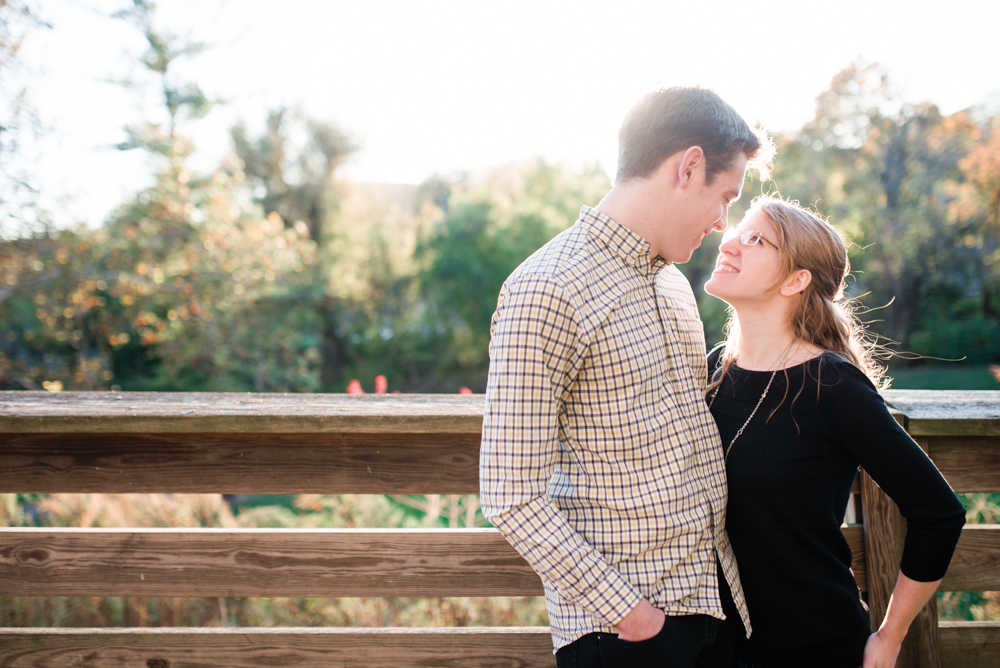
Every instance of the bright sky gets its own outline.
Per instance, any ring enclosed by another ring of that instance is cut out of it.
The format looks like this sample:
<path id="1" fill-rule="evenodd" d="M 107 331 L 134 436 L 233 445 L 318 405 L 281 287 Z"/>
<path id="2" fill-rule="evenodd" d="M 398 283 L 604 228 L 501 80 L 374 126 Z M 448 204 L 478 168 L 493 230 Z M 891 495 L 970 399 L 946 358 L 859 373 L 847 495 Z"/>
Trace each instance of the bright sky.
<path id="1" fill-rule="evenodd" d="M 574 163 L 598 161 L 609 173 L 615 169 L 616 133 L 624 113 L 643 92 L 658 85 L 697 84 L 716 90 L 750 121 L 775 130 L 795 130 L 812 116 L 816 96 L 827 88 L 833 75 L 857 58 L 884 64 L 906 100 L 936 102 L 945 113 L 1000 100 L 1000 58 L 995 39 L 1000 3 L 995 0 L 908 1 L 852 0 L 824 3 L 783 0 L 690 2 L 483 1 L 277 0 L 160 0 L 159 15 L 163 29 L 210 44 L 208 51 L 178 66 L 178 73 L 199 83 L 208 94 L 229 101 L 204 119 L 181 129 L 199 146 L 195 166 L 207 170 L 229 151 L 228 127 L 240 120 L 259 133 L 271 107 L 301 105 L 310 116 L 337 123 L 362 145 L 343 174 L 356 181 L 419 183 L 435 172 L 475 171 L 537 156 Z M 128 194 L 150 182 L 150 170 L 138 153 L 122 153 L 109 148 L 123 139 L 122 126 L 149 116 L 137 96 L 107 82 L 140 71 L 131 64 L 146 46 L 134 27 L 107 17 L 129 0 L 45 0 L 41 12 L 54 28 L 32 32 L 22 54 L 33 72 L 28 92 L 50 129 L 39 166 L 48 195 L 69 194 L 60 219 L 98 223 Z"/>

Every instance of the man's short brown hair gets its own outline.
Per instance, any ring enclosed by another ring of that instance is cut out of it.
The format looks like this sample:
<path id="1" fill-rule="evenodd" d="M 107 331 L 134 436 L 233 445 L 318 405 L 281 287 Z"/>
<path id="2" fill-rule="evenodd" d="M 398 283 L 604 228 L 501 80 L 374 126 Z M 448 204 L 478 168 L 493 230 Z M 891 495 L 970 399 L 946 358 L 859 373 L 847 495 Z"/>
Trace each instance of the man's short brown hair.
<path id="1" fill-rule="evenodd" d="M 774 152 L 774 144 L 764 131 L 752 129 L 732 107 L 712 91 L 696 87 L 660 88 L 644 95 L 626 115 L 619 132 L 619 156 L 616 182 L 648 177 L 670 156 L 694 146 L 702 147 L 706 162 L 706 181 L 710 183 L 716 174 L 728 168 L 739 153 L 746 156 L 749 167 L 757 171 L 763 179 L 768 178 L 770 162 Z"/>

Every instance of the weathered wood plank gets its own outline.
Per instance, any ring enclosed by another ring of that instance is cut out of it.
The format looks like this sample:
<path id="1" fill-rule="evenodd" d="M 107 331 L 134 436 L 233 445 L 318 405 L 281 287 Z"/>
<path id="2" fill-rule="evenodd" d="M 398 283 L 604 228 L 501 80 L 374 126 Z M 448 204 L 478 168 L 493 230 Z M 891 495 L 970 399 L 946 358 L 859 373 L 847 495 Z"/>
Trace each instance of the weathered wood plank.
<path id="1" fill-rule="evenodd" d="M 413 433 L 428 432 L 477 434 L 481 432 L 484 401 L 483 395 L 385 395 L 220 393 L 0 392 L 0 433 L 331 433 Z"/>
<path id="2" fill-rule="evenodd" d="M 1000 525 L 968 525 L 963 530 L 947 573 L 939 588 L 940 591 L 993 591 L 1000 590 Z"/>
<path id="3" fill-rule="evenodd" d="M 1000 668 L 1000 622 L 940 622 L 939 629 L 940 648 L 943 668 Z"/>
<path id="4" fill-rule="evenodd" d="M 454 530 L 370 529 L 366 530 L 202 529 L 10 529 L 0 529 L 0 596 L 248 596 L 289 597 L 542 595 L 539 577 L 496 530 L 490 529 Z M 853 552 L 853 569 L 861 591 L 868 590 L 861 525 L 843 526 L 842 530 Z"/>
<path id="5" fill-rule="evenodd" d="M 0 668 L 256 668 L 274 666 L 284 668 L 328 668 L 335 665 L 356 668 L 518 668 L 551 668 L 556 666 L 547 627 L 471 628 L 404 629 L 400 628 L 170 629 L 0 629 Z"/>
<path id="6" fill-rule="evenodd" d="M 191 432 L 220 433 L 314 433 L 337 432 L 386 433 L 431 432 L 480 433 L 484 405 L 483 395 L 383 395 L 222 393 L 0 392 L 0 433 L 168 433 Z M 907 428 L 912 435 L 1000 435 L 1000 391 L 946 391 L 892 390 L 882 393 L 887 402 L 907 416 Z"/>
<path id="7" fill-rule="evenodd" d="M 0 492 L 39 493 L 80 492 L 132 493 L 396 493 L 437 493 L 478 494 L 480 434 L 476 433 L 360 434 L 356 433 L 282 434 L 0 434 Z"/>
<path id="8" fill-rule="evenodd" d="M 873 629 L 877 629 L 885 616 L 890 598 L 898 576 L 905 535 L 905 522 L 897 507 L 866 472 L 862 472 L 861 482 L 864 514 L 864 528 L 869 604 Z M 900 652 L 897 665 L 908 668 L 940 668 L 936 606 L 933 601 L 923 607 L 911 625 Z"/>
<path id="9" fill-rule="evenodd" d="M 0 595 L 25 596 L 194 596 L 217 597 L 493 596 L 543 595 L 541 580 L 495 529 L 430 530 L 426 529 L 294 530 L 138 529 L 1 529 L 0 534 Z"/>
<path id="10" fill-rule="evenodd" d="M 479 433 L 424 433 L 226 434 L 207 433 L 170 434 L 42 434 L 0 434 L 0 492 L 41 493 L 77 492 L 140 493 L 447 493 L 470 494 L 478 492 Z M 953 437 L 917 437 L 928 446 L 931 458 L 957 492 L 1000 492 L 1000 438 Z M 860 492 L 859 479 L 855 480 L 851 493 Z"/>
<path id="11" fill-rule="evenodd" d="M 912 436 L 944 436 L 953 435 L 976 436 L 1000 436 L 1000 391 L 893 390 L 880 392 L 886 402 L 907 416 L 906 429 Z"/>
<path id="12" fill-rule="evenodd" d="M 861 523 L 850 525 L 843 525 L 841 529 L 852 551 L 852 564 L 851 568 L 853 572 L 860 591 L 867 592 L 868 588 L 867 567 L 865 559 L 864 542 L 864 531 Z"/>
<path id="13" fill-rule="evenodd" d="M 979 492 L 1000 493 L 1000 438 L 980 436 L 929 436 L 920 438 L 927 443 L 929 455 L 956 493 L 974 493 Z"/>

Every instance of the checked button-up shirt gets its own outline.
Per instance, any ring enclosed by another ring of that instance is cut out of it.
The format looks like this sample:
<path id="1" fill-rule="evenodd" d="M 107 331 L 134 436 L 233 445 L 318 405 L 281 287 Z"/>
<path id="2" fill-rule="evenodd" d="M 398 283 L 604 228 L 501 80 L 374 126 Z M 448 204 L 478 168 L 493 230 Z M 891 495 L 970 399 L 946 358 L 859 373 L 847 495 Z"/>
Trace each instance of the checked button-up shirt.
<path id="1" fill-rule="evenodd" d="M 490 363 L 481 451 L 480 483 L 483 513 L 539 574 L 544 584 L 554 648 L 559 648 L 590 632 L 616 632 L 616 626 L 643 596 L 669 615 L 705 614 L 723 619 L 715 567 L 717 557 L 747 630 L 750 626 L 737 567 L 725 530 L 727 492 L 724 463 L 717 428 L 703 398 L 707 375 L 703 329 L 690 285 L 676 267 L 651 254 L 647 241 L 595 210 L 584 207 L 576 224 L 549 242 L 514 271 L 501 290 L 491 328 Z"/>

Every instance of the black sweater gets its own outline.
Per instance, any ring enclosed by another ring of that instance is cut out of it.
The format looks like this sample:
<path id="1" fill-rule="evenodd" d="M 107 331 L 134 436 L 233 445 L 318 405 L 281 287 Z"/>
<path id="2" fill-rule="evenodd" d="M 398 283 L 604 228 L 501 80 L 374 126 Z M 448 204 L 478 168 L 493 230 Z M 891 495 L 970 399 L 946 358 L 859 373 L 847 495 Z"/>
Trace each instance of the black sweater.
<path id="1" fill-rule="evenodd" d="M 964 508 L 934 465 L 889 413 L 872 383 L 857 367 L 832 353 L 799 365 L 777 373 L 762 405 L 730 450 L 726 464 L 729 492 L 726 528 L 736 556 L 753 626 L 752 638 L 738 643 L 738 654 L 747 661 L 768 668 L 857 668 L 870 621 L 850 569 L 852 553 L 840 530 L 855 473 L 861 465 L 900 508 L 908 523 L 901 571 L 916 581 L 934 581 L 944 576 L 965 520 Z M 711 407 L 725 449 L 753 411 L 772 373 L 747 371 L 733 364 Z M 709 355 L 709 373 L 716 368 L 719 352 Z"/>

